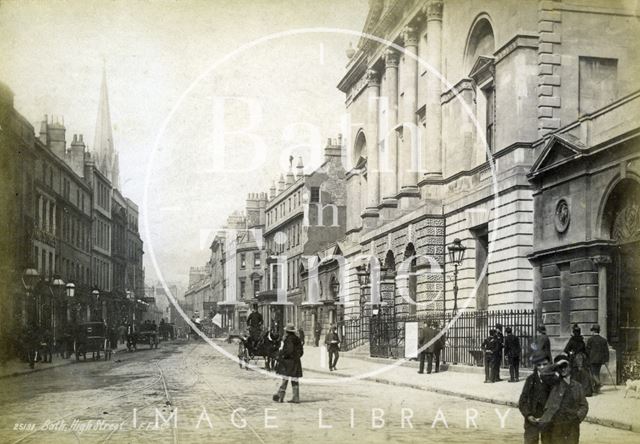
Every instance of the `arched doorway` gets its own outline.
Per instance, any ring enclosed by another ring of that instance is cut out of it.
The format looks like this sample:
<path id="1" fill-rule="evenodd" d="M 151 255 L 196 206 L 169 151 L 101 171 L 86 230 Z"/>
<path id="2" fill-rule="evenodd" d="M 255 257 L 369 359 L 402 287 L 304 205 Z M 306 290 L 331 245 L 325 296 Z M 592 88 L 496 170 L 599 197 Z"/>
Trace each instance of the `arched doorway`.
<path id="1" fill-rule="evenodd" d="M 640 183 L 631 179 L 624 179 L 617 184 L 610 194 L 605 205 L 602 220 L 602 232 L 615 242 L 611 255 L 611 268 L 608 276 L 607 319 L 607 338 L 617 353 L 618 380 L 637 379 L 640 375 L 640 370 L 637 365 L 640 360 L 640 213 Z"/>

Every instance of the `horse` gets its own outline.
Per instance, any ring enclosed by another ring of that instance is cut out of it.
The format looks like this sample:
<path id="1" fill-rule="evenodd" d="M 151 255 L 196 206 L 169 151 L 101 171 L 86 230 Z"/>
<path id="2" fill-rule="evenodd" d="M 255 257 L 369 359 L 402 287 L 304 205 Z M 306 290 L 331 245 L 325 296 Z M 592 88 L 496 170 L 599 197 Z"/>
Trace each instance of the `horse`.
<path id="1" fill-rule="evenodd" d="M 266 331 L 260 335 L 254 334 L 244 335 L 240 337 L 239 354 L 238 353 L 240 367 L 248 369 L 248 362 L 257 357 L 262 357 L 265 362 L 265 370 L 270 371 L 275 370 L 276 361 L 281 340 L 278 329 L 276 324 L 270 331 Z"/>

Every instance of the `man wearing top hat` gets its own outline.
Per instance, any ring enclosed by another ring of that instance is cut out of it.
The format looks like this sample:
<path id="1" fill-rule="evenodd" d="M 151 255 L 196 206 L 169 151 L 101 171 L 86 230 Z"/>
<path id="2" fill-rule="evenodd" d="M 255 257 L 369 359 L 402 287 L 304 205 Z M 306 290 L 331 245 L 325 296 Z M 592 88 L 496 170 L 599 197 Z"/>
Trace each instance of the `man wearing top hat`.
<path id="1" fill-rule="evenodd" d="M 606 365 L 609 360 L 609 354 L 608 343 L 606 339 L 600 335 L 600 326 L 596 323 L 590 329 L 593 334 L 587 341 L 586 348 L 587 357 L 590 367 L 594 385 L 594 393 L 600 393 L 601 384 L 600 375 L 600 371 L 603 364 Z"/>
<path id="2" fill-rule="evenodd" d="M 496 382 L 503 381 L 500 377 L 500 368 L 502 361 L 503 353 L 504 337 L 502 331 L 503 326 L 499 323 L 496 323 L 495 328 L 495 342 L 494 349 L 492 357 L 492 372 L 491 377 L 492 381 Z"/>

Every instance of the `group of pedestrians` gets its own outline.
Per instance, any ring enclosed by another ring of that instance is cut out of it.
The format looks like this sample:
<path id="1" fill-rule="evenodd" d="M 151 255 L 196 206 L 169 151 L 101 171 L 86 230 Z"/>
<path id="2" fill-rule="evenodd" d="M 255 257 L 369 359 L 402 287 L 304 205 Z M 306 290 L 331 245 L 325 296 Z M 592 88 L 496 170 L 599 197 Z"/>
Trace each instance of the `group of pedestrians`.
<path id="1" fill-rule="evenodd" d="M 563 351 L 552 359 L 550 342 L 544 326 L 540 326 L 538 330 L 539 334 L 531 358 L 533 366 L 533 373 L 527 377 L 518 402 L 519 409 L 524 418 L 524 443 L 578 443 L 580 435 L 580 424 L 586 416 L 589 408 L 586 398 L 595 393 L 599 393 L 601 385 L 600 376 L 601 367 L 607 363 L 609 358 L 608 343 L 600 334 L 600 326 L 596 324 L 591 327 L 592 336 L 585 342 L 578 324 L 573 324 L 572 334 Z"/>
<path id="2" fill-rule="evenodd" d="M 502 381 L 500 377 L 500 367 L 502 363 L 503 355 L 503 351 L 509 360 L 510 372 L 510 377 L 509 382 L 515 382 L 519 381 L 520 342 L 517 336 L 513 335 L 512 329 L 508 326 L 505 330 L 507 337 L 506 341 L 502 332 L 503 327 L 500 323 L 496 323 L 494 328 L 489 330 L 489 334 L 483 341 L 481 346 L 483 353 L 485 376 L 485 383 L 492 383 Z"/>
<path id="3" fill-rule="evenodd" d="M 427 361 L 427 374 L 431 374 L 433 369 L 433 362 L 435 359 L 435 372 L 438 373 L 440 366 L 440 356 L 447 338 L 444 333 L 440 331 L 438 321 L 432 320 L 427 322 L 426 325 L 420 330 L 418 340 L 418 346 L 420 351 L 419 356 L 419 367 L 418 374 L 424 374 L 425 360 Z"/>
<path id="4" fill-rule="evenodd" d="M 570 363 L 565 354 L 557 355 L 552 363 L 544 352 L 537 350 L 532 354 L 532 361 L 534 365 L 534 371 L 526 380 L 518 402 L 519 409 L 524 418 L 524 444 L 536 444 L 540 442 L 544 444 L 569 443 L 578 444 L 580 434 L 580 424 L 585 418 L 588 411 L 588 404 L 581 383 L 571 376 Z"/>

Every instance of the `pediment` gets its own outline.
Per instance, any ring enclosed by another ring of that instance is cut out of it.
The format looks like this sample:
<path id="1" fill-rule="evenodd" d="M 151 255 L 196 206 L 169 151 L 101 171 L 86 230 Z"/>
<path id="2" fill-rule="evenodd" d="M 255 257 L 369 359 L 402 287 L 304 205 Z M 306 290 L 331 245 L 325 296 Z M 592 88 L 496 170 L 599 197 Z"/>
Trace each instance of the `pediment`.
<path id="1" fill-rule="evenodd" d="M 469 78 L 473 79 L 477 84 L 485 82 L 484 80 L 492 76 L 493 72 L 494 63 L 495 59 L 493 57 L 483 56 L 479 56 L 474 63 L 471 69 L 469 74 Z"/>
<path id="2" fill-rule="evenodd" d="M 562 165 L 582 156 L 586 149 L 585 145 L 577 138 L 569 134 L 553 135 L 547 142 L 541 154 L 535 162 L 531 169 L 530 176 L 535 176 L 559 165 Z"/>

